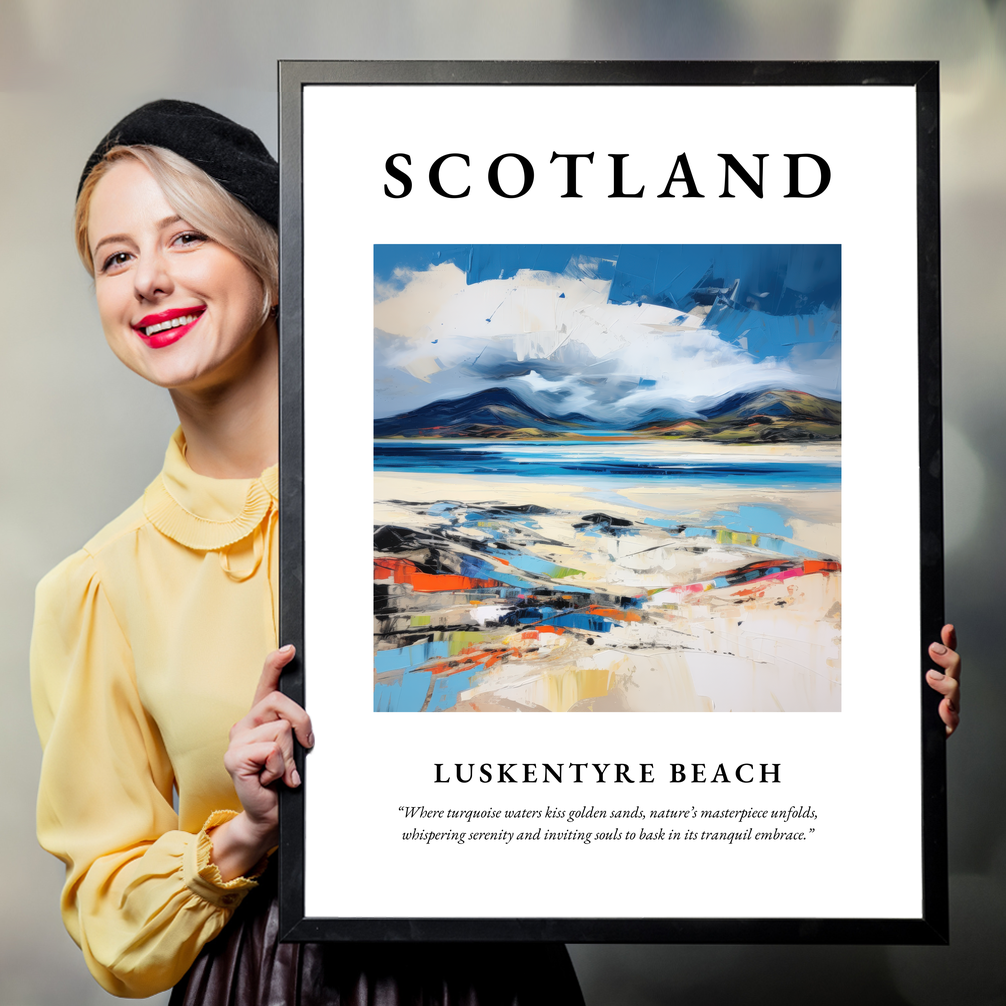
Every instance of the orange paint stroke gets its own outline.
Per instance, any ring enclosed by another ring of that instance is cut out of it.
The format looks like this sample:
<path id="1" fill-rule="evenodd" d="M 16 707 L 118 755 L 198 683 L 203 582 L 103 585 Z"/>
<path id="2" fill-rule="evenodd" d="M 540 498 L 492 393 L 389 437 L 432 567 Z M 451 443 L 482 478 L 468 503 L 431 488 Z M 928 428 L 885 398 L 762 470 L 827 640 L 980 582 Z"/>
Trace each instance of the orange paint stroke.
<path id="1" fill-rule="evenodd" d="M 839 562 L 831 561 L 805 560 L 803 564 L 804 572 L 809 573 L 821 572 L 826 573 L 837 571 L 841 571 L 841 565 Z"/>
<path id="2" fill-rule="evenodd" d="M 583 609 L 588 614 L 603 616 L 615 620 L 630 622 L 641 622 L 641 616 L 638 611 L 631 609 L 624 610 L 616 608 L 604 607 L 597 605 L 590 605 Z"/>
<path id="3" fill-rule="evenodd" d="M 431 574 L 416 572 L 412 574 L 411 581 L 414 591 L 423 592 L 460 591 L 481 588 L 498 588 L 504 586 L 500 582 L 488 579 L 477 579 L 454 574 Z"/>
<path id="4" fill-rule="evenodd" d="M 482 588 L 498 588 L 505 585 L 492 579 L 478 579 L 450 573 L 426 573 L 418 570 L 415 563 L 406 559 L 374 558 L 374 580 L 393 579 L 396 584 L 412 585 L 414 591 L 421 592 L 461 591 Z"/>

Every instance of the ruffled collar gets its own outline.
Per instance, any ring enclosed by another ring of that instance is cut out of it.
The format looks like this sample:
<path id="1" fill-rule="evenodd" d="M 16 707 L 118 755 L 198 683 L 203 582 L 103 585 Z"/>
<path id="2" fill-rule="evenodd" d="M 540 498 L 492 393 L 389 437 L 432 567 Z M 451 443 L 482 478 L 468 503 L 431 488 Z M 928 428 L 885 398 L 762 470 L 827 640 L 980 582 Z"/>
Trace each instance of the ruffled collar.
<path id="1" fill-rule="evenodd" d="M 251 534 L 260 524 L 271 508 L 275 509 L 278 502 L 278 465 L 267 468 L 258 479 L 217 479 L 197 474 L 187 464 L 184 454 L 184 437 L 179 426 L 169 442 L 162 471 L 144 492 L 143 505 L 145 515 L 159 531 L 186 547 L 201 551 L 212 551 L 226 548 Z"/>

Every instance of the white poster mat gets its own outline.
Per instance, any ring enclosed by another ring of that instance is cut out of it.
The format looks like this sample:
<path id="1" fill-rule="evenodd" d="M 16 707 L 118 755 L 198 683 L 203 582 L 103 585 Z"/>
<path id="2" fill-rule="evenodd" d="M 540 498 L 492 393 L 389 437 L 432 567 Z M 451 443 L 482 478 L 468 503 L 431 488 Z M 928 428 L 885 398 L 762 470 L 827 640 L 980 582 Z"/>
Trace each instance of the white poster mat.
<path id="1" fill-rule="evenodd" d="M 921 783 L 918 675 L 918 542 L 915 95 L 912 87 L 648 87 L 306 86 L 303 99 L 305 460 L 305 639 L 307 700 L 318 742 L 308 761 L 305 904 L 308 917 L 921 918 L 922 908 Z M 371 566 L 374 244 L 840 244 L 842 249 L 843 379 L 842 482 L 843 596 L 841 713 L 615 713 L 599 715 L 427 715 L 373 713 Z M 543 842 L 403 841 L 402 832 L 431 823 L 404 820 L 401 806 L 453 809 L 814 808 L 813 834 L 801 841 L 716 843 L 697 841 Z M 592 769 L 578 784 L 435 784 L 436 762 L 469 764 L 582 763 L 654 764 L 654 784 L 599 784 Z M 672 763 L 780 765 L 778 785 L 669 783 Z M 520 152 L 535 164 L 535 186 L 521 199 L 502 199 L 486 183 L 487 165 L 505 152 Z M 829 190 L 817 199 L 788 199 L 788 152 L 823 155 L 833 170 Z M 754 168 L 753 153 L 767 153 L 763 200 L 735 181 L 736 199 L 721 199 L 722 152 Z M 704 199 L 657 199 L 680 152 L 686 152 Z M 443 172 L 451 186 L 472 185 L 469 198 L 448 200 L 432 192 L 426 174 L 437 156 L 456 151 L 470 155 L 470 170 L 455 158 Z M 406 199 L 387 198 L 385 160 L 396 152 L 409 152 L 414 190 Z M 579 162 L 579 199 L 565 199 L 565 162 L 548 163 L 552 153 L 594 150 L 594 165 Z M 647 187 L 642 199 L 611 199 L 611 153 L 627 152 L 625 191 Z"/>

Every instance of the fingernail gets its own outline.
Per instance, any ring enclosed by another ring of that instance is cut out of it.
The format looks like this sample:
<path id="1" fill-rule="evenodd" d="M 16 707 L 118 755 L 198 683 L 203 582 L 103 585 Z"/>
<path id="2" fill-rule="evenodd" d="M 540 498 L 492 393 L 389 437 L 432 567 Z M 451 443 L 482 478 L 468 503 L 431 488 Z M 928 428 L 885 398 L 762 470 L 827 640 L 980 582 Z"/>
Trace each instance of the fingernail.
<path id="1" fill-rule="evenodd" d="M 292 644 L 287 644 L 280 649 L 280 653 L 285 655 L 292 652 L 294 648 Z"/>
<path id="2" fill-rule="evenodd" d="M 292 783 L 294 787 L 299 787 L 301 784 L 301 779 L 298 771 L 294 769 L 291 776 Z"/>
<path id="3" fill-rule="evenodd" d="M 947 648 L 943 644 L 939 643 L 933 643 L 930 648 L 932 652 L 939 654 L 944 654 L 947 652 Z"/>
<path id="4" fill-rule="evenodd" d="M 311 733 L 308 734 L 306 741 L 306 747 L 313 747 L 315 744 L 315 737 L 312 731 Z"/>
<path id="5" fill-rule="evenodd" d="M 936 680 L 942 680 L 945 676 L 944 674 L 934 669 L 930 669 L 927 674 L 932 678 Z"/>

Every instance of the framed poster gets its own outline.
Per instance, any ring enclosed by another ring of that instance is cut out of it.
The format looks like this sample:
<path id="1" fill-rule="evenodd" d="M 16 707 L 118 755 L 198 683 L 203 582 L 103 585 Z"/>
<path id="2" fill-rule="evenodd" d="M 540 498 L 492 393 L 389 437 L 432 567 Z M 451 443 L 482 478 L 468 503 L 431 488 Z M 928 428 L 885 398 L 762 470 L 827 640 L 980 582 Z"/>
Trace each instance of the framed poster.
<path id="1" fill-rule="evenodd" d="M 939 942 L 947 938 L 943 728 L 923 676 L 942 621 L 939 365 L 938 76 L 935 64 L 320 63 L 281 63 L 282 638 L 299 646 L 285 688 L 311 712 L 318 746 L 300 762 L 305 787 L 282 797 L 281 908 L 287 939 Z"/>

